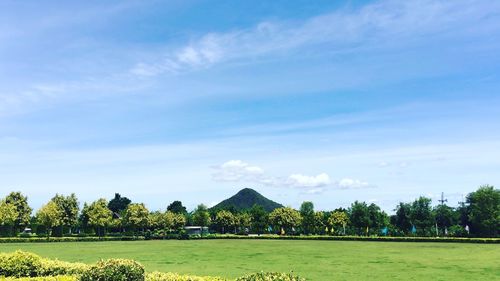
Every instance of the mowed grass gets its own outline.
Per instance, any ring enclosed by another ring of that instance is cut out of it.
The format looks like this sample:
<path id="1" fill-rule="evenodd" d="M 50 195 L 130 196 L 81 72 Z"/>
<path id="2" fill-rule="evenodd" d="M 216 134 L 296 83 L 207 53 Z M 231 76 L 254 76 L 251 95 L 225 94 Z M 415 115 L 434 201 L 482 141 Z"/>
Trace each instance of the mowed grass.
<path id="1" fill-rule="evenodd" d="M 167 240 L 163 241 L 107 242 L 40 243 L 0 244 L 0 252 L 14 251 L 19 249 L 36 253 L 45 257 L 56 258 L 66 261 L 92 263 L 105 258 L 126 258 L 140 261 L 150 271 L 178 272 L 187 274 L 223 276 L 232 278 L 253 272 L 264 271 L 294 272 L 310 280 L 500 280 L 500 245 L 492 244 L 426 243 L 336 241 L 238 240 L 204 240 L 188 241 Z"/>

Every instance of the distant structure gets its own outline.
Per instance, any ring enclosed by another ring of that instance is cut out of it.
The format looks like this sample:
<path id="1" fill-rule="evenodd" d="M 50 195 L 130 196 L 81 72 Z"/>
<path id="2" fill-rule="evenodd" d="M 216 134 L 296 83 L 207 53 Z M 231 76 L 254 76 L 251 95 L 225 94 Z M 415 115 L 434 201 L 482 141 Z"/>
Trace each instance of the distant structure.
<path id="1" fill-rule="evenodd" d="M 441 199 L 437 201 L 440 202 L 441 205 L 444 205 L 445 202 L 448 202 L 448 200 L 444 198 L 444 192 L 442 192 L 441 195 Z"/>

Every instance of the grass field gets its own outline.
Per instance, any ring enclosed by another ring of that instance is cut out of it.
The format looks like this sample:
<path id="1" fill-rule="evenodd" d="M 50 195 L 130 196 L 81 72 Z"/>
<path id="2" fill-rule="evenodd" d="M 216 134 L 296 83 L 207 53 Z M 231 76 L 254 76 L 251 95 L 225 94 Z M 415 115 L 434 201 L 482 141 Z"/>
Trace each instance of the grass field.
<path id="1" fill-rule="evenodd" d="M 33 252 L 43 256 L 68 261 L 91 263 L 101 258 L 125 258 L 134 259 L 142 263 L 148 271 L 165 271 L 202 275 L 214 275 L 228 277 L 237 277 L 249 272 L 266 271 L 294 272 L 310 280 L 453 280 L 500 280 L 500 244 L 422 243 L 323 241 L 225 240 L 209 240 L 187 241 L 167 240 L 161 241 L 110 242 L 37 243 L 0 244 L 0 252 L 8 252 L 20 249 Z"/>

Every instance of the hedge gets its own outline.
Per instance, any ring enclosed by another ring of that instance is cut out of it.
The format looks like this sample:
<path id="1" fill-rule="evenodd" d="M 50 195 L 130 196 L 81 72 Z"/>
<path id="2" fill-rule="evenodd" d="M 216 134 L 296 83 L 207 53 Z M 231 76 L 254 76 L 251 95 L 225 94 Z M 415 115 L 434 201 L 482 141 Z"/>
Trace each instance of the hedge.
<path id="1" fill-rule="evenodd" d="M 344 241 L 369 241 L 392 242 L 435 242 L 458 243 L 488 243 L 493 244 L 500 243 L 500 238 L 474 238 L 452 237 L 400 237 L 378 236 L 325 236 L 313 235 L 307 236 L 303 235 L 297 236 L 265 235 L 256 236 L 234 235 L 230 234 L 222 234 L 211 237 L 207 237 L 206 239 L 257 239 L 280 240 L 311 240 Z"/>
<path id="2" fill-rule="evenodd" d="M 260 272 L 262 273 L 258 273 L 252 274 L 237 278 L 236 281 L 305 281 L 305 279 L 299 277 L 291 274 L 283 273 L 268 273 Z"/>
<path id="3" fill-rule="evenodd" d="M 189 239 L 265 239 L 288 240 L 329 240 L 342 241 L 370 241 L 393 242 L 435 242 L 458 243 L 484 243 L 493 244 L 500 243 L 500 238 L 475 238 L 453 237 L 401 237 L 379 236 L 337 236 L 315 235 L 306 236 L 304 235 L 296 236 L 267 235 L 254 236 L 227 234 L 212 234 L 201 236 L 190 236 Z M 49 239 L 45 238 L 21 238 L 17 237 L 7 238 L 0 238 L 0 243 L 34 243 L 57 242 L 92 242 L 115 241 L 130 241 L 145 240 L 145 238 L 141 236 L 136 237 L 130 236 L 116 237 L 111 237 L 50 237 Z M 157 239 L 179 239 L 177 235 L 164 238 L 154 238 Z"/>
<path id="4" fill-rule="evenodd" d="M 48 237 L 50 238 L 34 237 L 30 238 L 24 237 L 16 237 L 0 238 L 0 243 L 35 243 L 58 242 L 94 242 L 117 241 L 129 241 L 144 240 L 144 237 L 140 236 L 122 236 L 120 237 Z"/>
<path id="5" fill-rule="evenodd" d="M 0 280 L 11 281 L 79 281 L 78 276 L 73 276 L 69 275 L 61 276 L 63 275 L 59 276 L 54 276 L 34 277 L 25 277 L 17 278 L 13 277 L 1 278 L 0 276 Z"/>
<path id="6" fill-rule="evenodd" d="M 150 273 L 146 274 L 146 281 L 226 281 L 228 280 L 220 277 L 210 277 L 206 276 L 204 277 L 188 275 L 182 275 L 174 273 L 173 273 L 152 272 L 154 273 Z"/>

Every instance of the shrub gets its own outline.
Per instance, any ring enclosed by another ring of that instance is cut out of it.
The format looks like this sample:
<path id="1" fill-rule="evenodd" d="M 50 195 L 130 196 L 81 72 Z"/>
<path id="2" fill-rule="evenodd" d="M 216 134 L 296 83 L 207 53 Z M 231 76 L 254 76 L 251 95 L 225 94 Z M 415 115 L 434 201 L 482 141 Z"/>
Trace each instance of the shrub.
<path id="1" fill-rule="evenodd" d="M 227 280 L 219 277 L 204 277 L 185 275 L 181 275 L 174 273 L 170 273 L 154 272 L 152 273 L 148 273 L 146 276 L 146 281 L 225 281 Z"/>
<path id="2" fill-rule="evenodd" d="M 88 265 L 81 263 L 73 263 L 56 260 L 42 259 L 41 267 L 38 272 L 38 276 L 46 276 L 69 275 L 78 275 L 83 273 L 88 269 Z"/>
<path id="3" fill-rule="evenodd" d="M 236 281 L 305 281 L 305 279 L 295 276 L 291 274 L 283 273 L 270 273 L 260 272 L 262 273 L 258 273 L 252 274 L 237 278 Z"/>
<path id="4" fill-rule="evenodd" d="M 33 277 L 38 276 L 38 273 L 42 265 L 42 259 L 40 256 L 30 253 L 21 251 L 17 251 L 13 253 L 4 253 L 0 254 L 0 276 L 11 277 Z"/>
<path id="5" fill-rule="evenodd" d="M 76 276 L 47 276 L 43 277 L 19 277 L 21 278 L 9 277 L 1 280 L 10 281 L 78 281 L 78 277 Z"/>
<path id="6" fill-rule="evenodd" d="M 100 260 L 97 264 L 89 266 L 87 270 L 81 275 L 81 281 L 145 281 L 144 272 L 144 267 L 140 264 L 136 262 L 131 260 L 119 259 L 110 259 L 108 260 Z"/>

